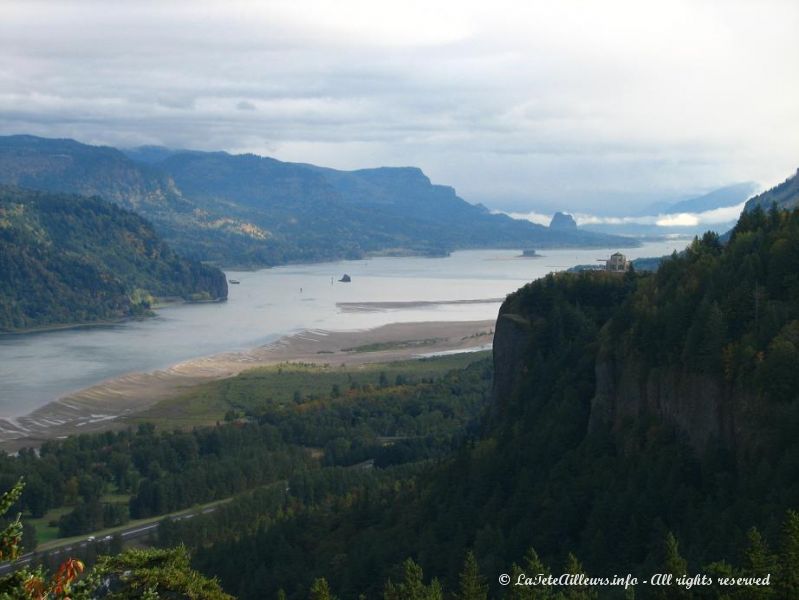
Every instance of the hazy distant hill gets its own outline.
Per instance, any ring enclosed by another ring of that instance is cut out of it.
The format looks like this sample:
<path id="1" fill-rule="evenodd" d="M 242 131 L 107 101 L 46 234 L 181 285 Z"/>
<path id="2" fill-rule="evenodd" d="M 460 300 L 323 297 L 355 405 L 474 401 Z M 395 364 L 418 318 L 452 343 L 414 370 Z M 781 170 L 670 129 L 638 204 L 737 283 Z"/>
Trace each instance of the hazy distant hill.
<path id="1" fill-rule="evenodd" d="M 795 174 L 787 179 L 782 183 L 752 198 L 746 203 L 745 210 L 748 211 L 752 210 L 755 206 L 759 206 L 767 210 L 775 202 L 780 208 L 790 209 L 799 207 L 799 169 Z"/>
<path id="2" fill-rule="evenodd" d="M 124 155 L 133 160 L 138 162 L 150 164 L 160 162 L 177 153 L 185 152 L 185 150 L 168 148 L 163 146 L 148 145 L 131 148 L 121 148 L 119 149 Z"/>
<path id="3" fill-rule="evenodd" d="M 405 253 L 440 254 L 457 248 L 575 245 L 629 245 L 629 241 L 615 237 L 577 232 L 565 235 L 551 232 L 540 226 L 489 213 L 486 209 L 464 202 L 451 187 L 435 185 L 417 168 L 378 168 L 346 172 L 309 165 L 283 162 L 253 155 L 189 152 L 171 156 L 157 165 L 171 176 L 182 191 L 205 209 L 218 211 L 222 205 L 227 213 L 252 223 L 265 233 L 267 239 L 280 241 L 286 250 L 283 260 L 310 260 L 332 256 L 358 257 L 366 253 Z"/>
<path id="4" fill-rule="evenodd" d="M 681 201 L 671 205 L 667 209 L 660 211 L 667 214 L 680 213 L 691 213 L 702 212 L 735 205 L 745 201 L 751 197 L 759 188 L 758 184 L 751 182 L 744 182 L 723 187 L 697 197 Z"/>
<path id="5" fill-rule="evenodd" d="M 179 257 L 156 235 L 151 225 L 140 216 L 97 198 L 32 191 L 0 185 L 0 330 L 19 330 L 50 325 L 94 322 L 146 313 L 152 297 L 180 297 L 187 300 L 212 300 L 227 298 L 227 286 L 224 274 L 218 269 Z"/>
<path id="6" fill-rule="evenodd" d="M 738 205 L 752 196 L 759 186 L 754 181 L 729 185 L 712 191 L 706 194 L 674 203 L 655 203 L 637 213 L 638 218 L 620 222 L 596 223 L 585 226 L 588 230 L 621 235 L 642 236 L 659 236 L 676 234 L 687 236 L 701 235 L 708 230 L 723 232 L 733 228 L 739 211 L 729 211 L 728 221 L 709 223 L 700 221 L 697 225 L 677 225 L 671 222 L 668 226 L 656 223 L 665 215 L 695 214 Z"/>
<path id="7" fill-rule="evenodd" d="M 622 237 L 581 231 L 551 231 L 545 227 L 492 214 L 459 198 L 451 188 L 434 185 L 416 168 L 383 168 L 346 172 L 249 155 L 177 151 L 152 146 L 121 152 L 112 148 L 89 146 L 70 140 L 54 140 L 25 136 L 0 137 L 0 182 L 40 189 L 95 194 L 141 213 L 152 221 L 158 231 L 180 252 L 199 259 L 239 265 L 272 265 L 281 263 L 357 257 L 380 253 L 440 254 L 454 249 L 483 247 L 630 246 L 637 243 Z"/>
<path id="8" fill-rule="evenodd" d="M 85 145 L 69 139 L 49 139 L 22 135 L 0 137 L 0 183 L 41 190 L 74 193 L 88 196 L 99 195 L 126 208 L 148 213 L 186 211 L 191 206 L 183 200 L 171 180 L 160 172 L 135 163 L 118 150 L 108 147 Z"/>

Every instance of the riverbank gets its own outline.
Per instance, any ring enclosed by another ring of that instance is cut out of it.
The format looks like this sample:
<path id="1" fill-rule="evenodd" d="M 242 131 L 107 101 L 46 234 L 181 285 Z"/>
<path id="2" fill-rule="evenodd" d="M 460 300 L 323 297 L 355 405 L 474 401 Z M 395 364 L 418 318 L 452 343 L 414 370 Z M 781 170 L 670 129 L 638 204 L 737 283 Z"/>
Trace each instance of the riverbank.
<path id="1" fill-rule="evenodd" d="M 216 304 L 226 302 L 228 298 L 193 300 L 176 297 L 157 297 L 146 313 L 137 315 L 128 315 L 110 319 L 100 319 L 95 321 L 56 323 L 34 327 L 18 329 L 8 328 L 0 329 L 0 337 L 22 336 L 70 330 L 101 328 L 123 324 L 127 322 L 144 320 L 157 316 L 156 310 L 179 305 Z"/>
<path id="2" fill-rule="evenodd" d="M 482 321 L 397 323 L 366 330 L 344 331 L 308 330 L 284 337 L 274 343 L 240 352 L 230 352 L 184 361 L 163 370 L 125 374 L 105 381 L 54 401 L 23 417 L 0 419 L 0 450 L 11 451 L 40 445 L 44 441 L 71 435 L 127 426 L 126 420 L 161 401 L 171 398 L 191 387 L 208 382 L 232 377 L 248 369 L 289 362 L 316 364 L 343 365 L 389 362 L 436 354 L 481 349 L 492 342 L 494 320 Z"/>
<path id="3" fill-rule="evenodd" d="M 141 320 L 155 315 L 153 313 L 149 315 L 139 316 L 125 316 L 113 319 L 108 319 L 93 321 L 70 323 L 60 323 L 20 329 L 0 329 L 0 337 L 24 336 L 61 331 L 82 329 L 101 328 L 116 325 L 135 320 Z"/>

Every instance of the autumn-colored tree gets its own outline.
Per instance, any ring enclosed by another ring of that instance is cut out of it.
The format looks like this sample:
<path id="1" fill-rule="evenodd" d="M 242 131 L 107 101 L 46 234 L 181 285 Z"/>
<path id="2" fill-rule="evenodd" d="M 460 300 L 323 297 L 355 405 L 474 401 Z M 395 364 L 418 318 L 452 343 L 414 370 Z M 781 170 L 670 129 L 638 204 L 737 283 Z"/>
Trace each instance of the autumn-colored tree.
<path id="1" fill-rule="evenodd" d="M 48 581 L 41 568 L 33 571 L 23 569 L 0 578 L 0 598 L 22 598 L 34 600 L 69 600 L 73 583 L 84 570 L 82 561 L 70 558 L 61 564 L 54 575 Z M 14 561 L 21 555 L 22 530 L 21 515 L 19 514 L 0 534 L 0 561 Z M 0 516 L 4 515 L 21 497 L 25 484 L 21 478 L 11 489 L 0 496 Z"/>
<path id="2" fill-rule="evenodd" d="M 231 596 L 223 592 L 216 581 L 207 578 L 192 570 L 189 565 L 189 556 L 185 548 L 164 550 L 132 550 L 115 557 L 102 557 L 92 572 L 81 578 L 85 567 L 80 560 L 69 558 L 60 565 L 52 576 L 48 577 L 41 566 L 35 569 L 22 568 L 0 578 L 0 600 L 89 600 L 99 597 L 98 590 L 104 590 L 102 595 L 110 600 L 156 599 L 160 597 L 159 592 L 169 592 L 169 597 L 196 600 L 234 600 Z M 20 556 L 22 525 L 19 516 L 0 533 L 0 556 L 4 562 L 14 560 Z M 0 516 L 6 513 L 21 496 L 24 485 L 21 479 L 13 488 L 0 496 Z M 105 589 L 109 584 L 115 588 L 112 594 Z"/>

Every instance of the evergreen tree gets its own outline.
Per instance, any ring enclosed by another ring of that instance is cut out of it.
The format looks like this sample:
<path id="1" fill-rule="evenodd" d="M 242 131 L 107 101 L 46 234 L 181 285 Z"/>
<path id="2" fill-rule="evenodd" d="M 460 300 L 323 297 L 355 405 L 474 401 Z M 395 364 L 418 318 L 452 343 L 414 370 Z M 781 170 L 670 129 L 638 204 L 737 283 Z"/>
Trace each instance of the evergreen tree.
<path id="1" fill-rule="evenodd" d="M 673 575 L 671 585 L 659 586 L 655 588 L 655 597 L 664 600 L 680 600 L 690 598 L 690 594 L 683 587 L 677 586 L 674 580 L 687 574 L 687 561 L 679 554 L 679 544 L 673 533 L 669 531 L 666 535 L 664 542 L 664 550 L 663 573 L 669 574 Z"/>
<path id="2" fill-rule="evenodd" d="M 535 578 L 541 575 L 545 576 L 550 574 L 548 567 L 544 565 L 536 551 L 531 547 L 525 556 L 524 569 L 513 563 L 511 570 L 511 581 L 506 592 L 505 597 L 509 600 L 550 600 L 553 596 L 552 588 L 544 586 L 522 585 L 515 585 L 519 580 L 520 575 L 530 578 Z"/>
<path id="3" fill-rule="evenodd" d="M 515 585 L 520 576 L 526 575 L 522 569 L 518 564 L 513 563 L 509 574 L 511 579 L 509 584 L 506 588 L 504 595 L 504 600 L 531 600 L 532 597 L 527 586 Z"/>
<path id="4" fill-rule="evenodd" d="M 789 509 L 783 526 L 781 550 L 779 560 L 779 571 L 778 589 L 782 598 L 799 598 L 799 513 Z"/>
<path id="5" fill-rule="evenodd" d="M 313 583 L 310 589 L 309 600 L 333 600 L 334 598 L 331 593 L 327 580 L 323 577 L 321 578 L 317 578 Z"/>
<path id="6" fill-rule="evenodd" d="M 746 560 L 744 570 L 747 576 L 760 578 L 769 575 L 774 579 L 778 568 L 776 556 L 770 552 L 767 544 L 761 535 L 757 528 L 751 528 L 747 534 L 749 545 L 745 553 Z M 773 588 L 769 587 L 753 587 L 750 591 L 752 599 L 764 599 L 773 597 Z"/>
<path id="7" fill-rule="evenodd" d="M 749 544 L 743 553 L 744 561 L 740 568 L 736 568 L 724 561 L 715 562 L 703 568 L 703 572 L 715 578 L 726 577 L 751 577 L 760 579 L 769 575 L 771 584 L 767 586 L 752 585 L 726 591 L 729 595 L 721 598 L 730 598 L 736 600 L 770 600 L 774 598 L 776 591 L 775 586 L 778 571 L 777 556 L 771 553 L 764 539 L 756 528 L 752 528 L 746 533 Z"/>
<path id="8" fill-rule="evenodd" d="M 390 579 L 385 586 L 384 595 L 384 600 L 443 600 L 443 591 L 437 579 L 433 579 L 429 585 L 425 585 L 423 581 L 423 569 L 411 559 L 409 557 L 403 564 L 403 581 L 398 584 L 393 584 Z"/>
<path id="9" fill-rule="evenodd" d="M 591 587 L 573 585 L 566 587 L 563 593 L 564 600 L 597 600 L 598 596 L 596 590 Z M 565 572 L 574 575 L 585 574 L 582 565 L 572 553 L 569 552 L 565 568 Z"/>
<path id="10" fill-rule="evenodd" d="M 486 600 L 488 591 L 488 587 L 480 573 L 479 568 L 474 553 L 470 551 L 466 555 L 462 572 L 460 573 L 459 582 L 460 585 L 458 594 L 456 596 L 456 600 Z"/>

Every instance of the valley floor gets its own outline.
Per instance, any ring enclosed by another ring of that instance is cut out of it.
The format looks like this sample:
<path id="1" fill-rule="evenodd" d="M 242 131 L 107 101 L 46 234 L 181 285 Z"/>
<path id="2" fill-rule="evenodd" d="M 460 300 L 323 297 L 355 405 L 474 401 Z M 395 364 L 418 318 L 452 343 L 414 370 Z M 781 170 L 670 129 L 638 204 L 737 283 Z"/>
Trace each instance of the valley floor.
<path id="1" fill-rule="evenodd" d="M 488 348 L 492 344 L 494 320 L 483 321 L 395 323 L 368 330 L 340 331 L 309 330 L 285 337 L 272 344 L 240 352 L 229 352 L 185 361 L 164 370 L 145 373 L 131 373 L 111 379 L 61 398 L 21 418 L 0 420 L 0 449 L 11 452 L 23 447 L 37 446 L 46 440 L 126 426 L 159 403 L 174 397 L 194 386 L 231 377 L 249 369 L 289 362 L 336 366 L 384 363 L 432 355 L 475 350 Z"/>

